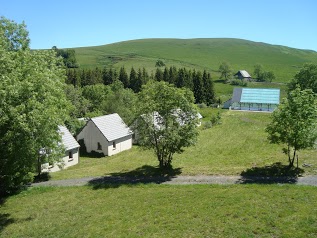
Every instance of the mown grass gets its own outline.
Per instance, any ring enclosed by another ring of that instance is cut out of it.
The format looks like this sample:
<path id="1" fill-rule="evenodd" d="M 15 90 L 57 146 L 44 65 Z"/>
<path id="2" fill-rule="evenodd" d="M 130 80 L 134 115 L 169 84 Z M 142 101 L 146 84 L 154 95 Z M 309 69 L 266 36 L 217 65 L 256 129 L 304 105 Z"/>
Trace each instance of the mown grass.
<path id="1" fill-rule="evenodd" d="M 212 175 L 239 175 L 244 171 L 250 170 L 255 167 L 260 168 L 264 168 L 281 161 L 282 165 L 287 165 L 287 158 L 282 152 L 282 146 L 278 145 L 270 144 L 267 139 L 267 134 L 265 131 L 266 124 L 270 122 L 270 113 L 230 111 L 221 109 L 216 109 L 204 108 L 200 110 L 203 117 L 203 123 L 209 120 L 219 111 L 222 115 L 221 124 L 205 130 L 201 126 L 197 145 L 185 149 L 184 153 L 175 155 L 172 164 L 175 169 L 179 169 L 182 175 L 195 175 L 199 174 Z M 54 180 L 95 176 L 101 176 L 115 174 L 125 174 L 130 171 L 134 171 L 137 173 L 142 173 L 142 167 L 147 166 L 156 167 L 158 163 L 153 151 L 144 150 L 136 145 L 131 150 L 123 152 L 114 156 L 99 158 L 88 158 L 82 157 L 79 164 L 59 172 L 50 174 Z M 317 160 L 316 150 L 305 150 L 300 152 L 299 157 L 299 167 L 304 170 L 304 175 L 317 174 Z M 303 163 L 311 165 L 309 167 L 303 167 Z"/>
<path id="2" fill-rule="evenodd" d="M 124 185 L 117 188 L 110 188 L 94 189 L 88 186 L 78 187 L 65 187 L 33 188 L 9 198 L 0 208 L 0 237 L 65 237 L 69 238 L 74 237 L 317 237 L 317 190 L 313 187 L 309 187 L 293 185 L 232 185 L 228 186 L 206 185 L 139 185 L 128 186 Z"/>
<path id="3" fill-rule="evenodd" d="M 128 41 L 112 44 L 100 46 L 90 47 L 75 48 L 77 60 L 82 67 L 112 67 L 118 69 L 123 65 L 127 70 L 132 67 L 139 68 L 145 67 L 151 73 L 155 73 L 155 63 L 158 59 L 162 59 L 168 66 L 195 68 L 201 70 L 205 69 L 212 73 L 212 79 L 219 79 L 218 67 L 224 60 L 231 64 L 234 71 L 245 69 L 252 75 L 255 63 L 259 63 L 263 65 L 265 70 L 269 70 L 274 72 L 276 76 L 276 82 L 288 82 L 305 62 L 313 62 L 317 63 L 317 52 L 306 50 L 302 50 L 250 41 L 237 39 L 214 39 L 147 39 Z"/>

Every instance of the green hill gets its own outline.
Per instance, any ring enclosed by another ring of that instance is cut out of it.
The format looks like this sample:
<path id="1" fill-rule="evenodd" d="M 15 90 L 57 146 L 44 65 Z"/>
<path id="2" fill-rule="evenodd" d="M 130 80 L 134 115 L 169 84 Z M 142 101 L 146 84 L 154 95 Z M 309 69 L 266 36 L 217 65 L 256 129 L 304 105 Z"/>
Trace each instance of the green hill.
<path id="1" fill-rule="evenodd" d="M 155 62 L 159 59 L 163 60 L 167 66 L 186 67 L 190 68 L 205 69 L 211 72 L 213 80 L 219 77 L 217 71 L 221 62 L 225 61 L 229 62 L 234 70 L 244 69 L 250 72 L 252 75 L 255 63 L 259 63 L 263 65 L 265 70 L 269 70 L 274 72 L 276 77 L 276 82 L 285 82 L 289 81 L 303 64 L 307 62 L 317 63 L 317 52 L 309 50 L 302 50 L 281 46 L 238 39 L 218 39 L 149 39 L 135 40 L 122 42 L 100 46 L 75 48 L 77 59 L 81 67 L 108 67 L 119 68 L 124 65 L 128 69 L 133 66 L 134 68 L 144 67 L 150 72 L 154 72 L 155 68 Z"/>

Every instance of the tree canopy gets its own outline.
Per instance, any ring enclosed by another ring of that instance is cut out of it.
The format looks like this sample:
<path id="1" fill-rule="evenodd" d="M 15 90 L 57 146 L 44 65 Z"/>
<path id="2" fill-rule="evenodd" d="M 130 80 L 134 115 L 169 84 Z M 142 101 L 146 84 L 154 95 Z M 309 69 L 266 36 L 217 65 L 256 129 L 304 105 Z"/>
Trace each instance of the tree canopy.
<path id="1" fill-rule="evenodd" d="M 305 64 L 301 69 L 295 76 L 291 82 L 289 84 L 289 89 L 290 91 L 294 89 L 298 86 L 299 86 L 301 90 L 308 89 L 312 89 L 314 93 L 317 93 L 317 65 L 315 64 Z"/>
<path id="2" fill-rule="evenodd" d="M 182 89 L 176 88 L 172 85 L 165 82 L 150 82 L 146 85 L 145 85 L 139 95 L 140 100 L 137 109 L 137 120 L 134 124 L 134 128 L 136 132 L 137 142 L 146 148 L 154 149 L 156 155 L 159 162 L 159 166 L 162 168 L 170 167 L 174 154 L 183 152 L 183 148 L 195 144 L 198 133 L 196 128 L 197 124 L 197 111 L 194 106 L 194 98 L 192 92 L 187 89 Z"/>
<path id="3" fill-rule="evenodd" d="M 61 139 L 58 130 L 58 125 L 61 125 L 67 118 L 69 105 L 64 92 L 65 82 L 65 72 L 61 65 L 60 61 L 52 50 L 44 51 L 31 51 L 28 46 L 29 42 L 28 33 L 24 24 L 17 24 L 1 17 L 0 32 L 0 106 L 0 168 L 1 192 L 8 192 L 26 183 L 31 181 L 33 173 L 37 172 L 39 159 L 39 151 L 44 148 L 49 148 L 50 154 L 41 158 L 41 163 L 48 160 L 53 161 L 57 159 L 56 154 L 59 154 L 61 148 L 58 143 Z"/>
<path id="4" fill-rule="evenodd" d="M 268 138 L 271 143 L 281 144 L 286 144 L 284 151 L 288 156 L 289 166 L 292 167 L 298 151 L 303 149 L 312 147 L 317 139 L 317 107 L 314 94 L 310 88 L 302 91 L 298 87 L 289 93 L 288 97 L 286 98 L 272 114 L 272 122 L 267 126 L 266 130 L 269 134 Z"/>

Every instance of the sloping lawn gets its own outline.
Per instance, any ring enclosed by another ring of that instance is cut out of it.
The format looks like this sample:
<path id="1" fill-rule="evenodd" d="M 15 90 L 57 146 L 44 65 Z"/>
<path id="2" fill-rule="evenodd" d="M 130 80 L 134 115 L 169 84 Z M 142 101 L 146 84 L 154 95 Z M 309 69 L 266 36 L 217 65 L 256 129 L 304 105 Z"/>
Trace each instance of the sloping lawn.
<path id="1" fill-rule="evenodd" d="M 172 163 L 174 168 L 180 170 L 182 175 L 195 175 L 199 174 L 214 175 L 237 175 L 246 170 L 256 167 L 262 167 L 271 165 L 277 162 L 287 165 L 287 158 L 282 152 L 282 146 L 270 144 L 267 140 L 267 136 L 265 128 L 270 119 L 270 113 L 243 112 L 220 110 L 222 114 L 221 124 L 205 130 L 201 127 L 197 145 L 186 149 L 184 153 L 175 155 L 174 159 Z M 99 158 L 88 158 L 82 157 L 79 164 L 63 171 L 50 174 L 54 180 L 60 179 L 75 178 L 125 173 L 131 171 L 139 171 L 141 174 L 143 166 L 149 166 L 156 167 L 158 163 L 152 151 L 146 151 L 141 148 L 134 146 L 131 150 L 123 152 L 115 156 Z M 317 155 L 316 150 L 306 150 L 299 153 L 299 167 L 304 169 L 304 175 L 313 174 L 317 174 Z M 200 111 L 204 117 L 204 121 L 210 120 L 211 116 L 216 114 L 217 110 L 203 109 Z M 302 167 L 303 163 L 311 165 L 309 167 Z"/>
<path id="2" fill-rule="evenodd" d="M 77 187 L 33 188 L 18 195 L 10 197 L 0 208 L 0 236 L 4 238 L 9 237 L 63 237 L 67 238 L 76 237 L 317 237 L 317 191 L 315 187 L 310 187 L 291 185 L 233 185 L 227 186 L 205 185 L 142 185 L 120 186 L 116 188 L 106 188 L 95 189 L 89 186 Z"/>

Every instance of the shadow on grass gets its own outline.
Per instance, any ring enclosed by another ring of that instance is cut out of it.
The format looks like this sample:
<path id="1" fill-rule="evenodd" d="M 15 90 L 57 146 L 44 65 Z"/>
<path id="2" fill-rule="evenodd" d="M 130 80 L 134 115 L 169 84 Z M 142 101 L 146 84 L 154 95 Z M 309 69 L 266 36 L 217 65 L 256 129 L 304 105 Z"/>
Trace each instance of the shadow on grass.
<path id="1" fill-rule="evenodd" d="M 39 175 L 34 176 L 33 181 L 33 183 L 38 183 L 48 181 L 51 179 L 51 176 L 49 172 L 44 172 Z"/>
<path id="2" fill-rule="evenodd" d="M 287 165 L 283 165 L 279 162 L 278 162 L 271 165 L 262 167 L 254 167 L 246 170 L 241 173 L 241 177 L 243 177 L 236 183 L 245 184 L 251 183 L 264 184 L 285 183 L 292 184 L 297 182 L 299 176 L 304 173 L 304 170 L 300 168 L 290 167 Z"/>
<path id="3" fill-rule="evenodd" d="M 9 216 L 11 215 L 7 213 L 4 213 L 0 212 L 0 234 L 1 234 L 5 227 L 15 222 L 15 220 Z M 0 207 L 3 206 L 6 201 L 6 200 L 8 197 L 8 195 L 4 194 L 1 191 L 0 196 Z"/>
<path id="4" fill-rule="evenodd" d="M 103 177 L 90 180 L 88 184 L 94 189 L 98 189 L 117 188 L 123 185 L 132 185 L 143 184 L 154 183 L 159 184 L 164 182 L 169 181 L 174 177 L 181 174 L 181 168 L 171 168 L 161 169 L 157 167 L 146 165 L 143 166 L 131 171 L 125 172 L 112 173 L 108 176 Z"/>

